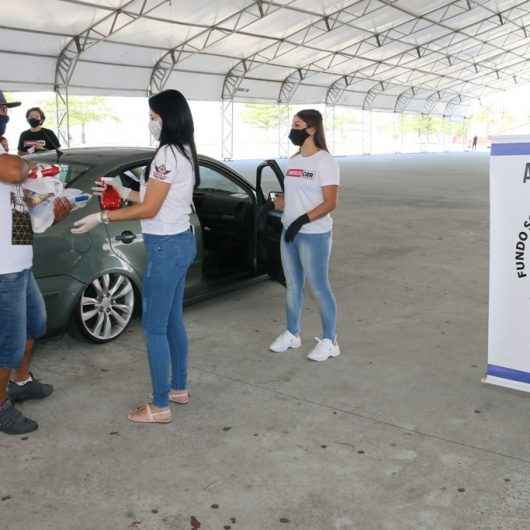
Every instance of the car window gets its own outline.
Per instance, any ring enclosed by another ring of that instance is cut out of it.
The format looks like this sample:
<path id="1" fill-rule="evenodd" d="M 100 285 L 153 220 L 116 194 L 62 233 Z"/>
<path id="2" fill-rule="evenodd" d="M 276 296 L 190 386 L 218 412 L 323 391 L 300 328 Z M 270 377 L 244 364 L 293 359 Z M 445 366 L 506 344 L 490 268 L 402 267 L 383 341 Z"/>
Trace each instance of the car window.
<path id="1" fill-rule="evenodd" d="M 118 174 L 123 185 L 129 188 L 134 191 L 139 191 L 140 187 L 146 168 L 146 164 L 142 164 L 142 165 L 126 169 L 127 170 L 121 170 Z"/>
<path id="2" fill-rule="evenodd" d="M 279 183 L 278 179 L 273 171 L 270 166 L 263 167 L 262 176 L 261 187 L 265 198 L 267 198 L 271 192 L 276 192 L 274 193 L 282 192 L 281 184 Z"/>
<path id="3" fill-rule="evenodd" d="M 76 163 L 70 163 L 68 164 L 59 164 L 60 170 L 59 177 L 62 182 L 67 186 L 83 175 L 85 173 L 91 168 L 90 166 Z"/>
<path id="4" fill-rule="evenodd" d="M 200 178 L 201 182 L 198 188 L 199 191 L 215 191 L 227 193 L 241 193 L 243 190 L 236 184 L 230 180 L 223 174 L 220 172 L 205 166 L 200 166 Z"/>

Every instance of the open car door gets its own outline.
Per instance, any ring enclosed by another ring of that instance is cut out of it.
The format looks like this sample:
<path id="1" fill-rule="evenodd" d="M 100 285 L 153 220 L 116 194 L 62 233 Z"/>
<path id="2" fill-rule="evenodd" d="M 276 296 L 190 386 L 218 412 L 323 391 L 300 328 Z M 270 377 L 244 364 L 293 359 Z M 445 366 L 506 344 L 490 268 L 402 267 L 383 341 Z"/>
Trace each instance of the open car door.
<path id="1" fill-rule="evenodd" d="M 256 178 L 256 188 L 258 205 L 257 212 L 257 253 L 258 267 L 261 272 L 268 274 L 270 278 L 285 285 L 285 278 L 281 261 L 280 243 L 283 229 L 281 219 L 283 212 L 270 208 L 270 202 L 274 197 L 275 193 L 284 193 L 284 175 L 276 160 L 266 160 L 257 167 Z"/>

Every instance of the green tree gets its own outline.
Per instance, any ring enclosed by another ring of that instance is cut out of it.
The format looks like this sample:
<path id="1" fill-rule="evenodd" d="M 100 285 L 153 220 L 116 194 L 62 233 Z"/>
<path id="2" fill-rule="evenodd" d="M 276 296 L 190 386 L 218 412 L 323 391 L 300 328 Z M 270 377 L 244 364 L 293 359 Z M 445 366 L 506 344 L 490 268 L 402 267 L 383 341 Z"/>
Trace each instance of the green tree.
<path id="1" fill-rule="evenodd" d="M 69 122 L 71 128 L 77 126 L 81 127 L 81 140 L 82 144 L 86 144 L 86 126 L 91 123 L 103 122 L 107 120 L 111 120 L 115 122 L 120 122 L 119 118 L 114 114 L 106 99 L 101 96 L 84 97 L 82 96 L 73 96 L 69 98 Z M 48 115 L 47 122 L 52 128 L 57 128 L 56 111 L 56 101 L 54 97 L 39 104 Z"/>
<path id="2" fill-rule="evenodd" d="M 277 131 L 279 122 L 280 124 L 290 118 L 290 109 L 285 105 L 263 104 L 255 104 L 251 103 L 244 105 L 244 109 L 242 113 L 242 120 L 248 124 L 255 127 L 264 129 L 268 131 L 272 130 Z"/>
<path id="3" fill-rule="evenodd" d="M 437 131 L 438 124 L 431 115 L 413 114 L 403 114 L 402 129 L 404 133 L 409 133 L 413 132 L 417 134 L 419 138 L 427 134 L 427 139 L 432 134 Z"/>
<path id="4" fill-rule="evenodd" d="M 526 120 L 524 117 L 521 121 L 521 123 L 517 124 L 515 118 L 511 112 L 492 104 L 491 104 L 481 106 L 479 110 L 471 116 L 471 121 L 475 124 L 481 125 L 486 131 L 486 135 L 495 134 L 499 134 L 508 131 L 516 126 L 525 124 Z"/>
<path id="5" fill-rule="evenodd" d="M 416 133 L 418 137 L 421 137 L 423 128 L 423 123 L 421 119 L 421 115 L 417 114 L 403 114 L 401 121 L 401 129 L 403 134 L 412 133 Z"/>
<path id="6" fill-rule="evenodd" d="M 463 119 L 455 121 L 447 120 L 448 124 L 447 126 L 449 130 L 453 137 L 457 138 L 459 142 L 466 141 L 469 135 L 471 124 L 469 119 Z"/>

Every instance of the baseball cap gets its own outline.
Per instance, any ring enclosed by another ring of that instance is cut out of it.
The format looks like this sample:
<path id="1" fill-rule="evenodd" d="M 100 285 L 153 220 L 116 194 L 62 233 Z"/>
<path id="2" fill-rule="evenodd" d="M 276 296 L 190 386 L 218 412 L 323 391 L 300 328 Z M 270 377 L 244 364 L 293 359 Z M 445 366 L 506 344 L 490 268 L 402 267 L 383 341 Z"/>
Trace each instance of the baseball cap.
<path id="1" fill-rule="evenodd" d="M 0 105 L 4 105 L 9 108 L 17 107 L 21 105 L 21 102 L 8 102 L 6 101 L 4 93 L 1 91 L 0 92 Z"/>

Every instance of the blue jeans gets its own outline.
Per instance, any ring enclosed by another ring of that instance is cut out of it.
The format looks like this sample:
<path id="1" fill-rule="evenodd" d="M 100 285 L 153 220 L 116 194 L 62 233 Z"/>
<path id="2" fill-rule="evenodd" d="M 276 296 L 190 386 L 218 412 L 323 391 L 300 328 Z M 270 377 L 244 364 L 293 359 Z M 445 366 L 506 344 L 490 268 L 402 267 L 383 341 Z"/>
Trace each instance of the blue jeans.
<path id="1" fill-rule="evenodd" d="M 297 336 L 301 327 L 300 321 L 304 300 L 304 285 L 306 276 L 319 303 L 324 339 L 336 340 L 336 302 L 329 281 L 329 264 L 332 242 L 331 232 L 319 234 L 309 234 L 299 233 L 293 242 L 287 243 L 283 234 L 281 240 L 281 254 L 284 273 L 286 278 L 287 296 L 286 308 L 287 320 L 287 330 Z"/>
<path id="2" fill-rule="evenodd" d="M 31 270 L 28 269 L 20 272 L 0 275 L 0 368 L 17 369 L 21 362 L 25 349 L 25 344 L 27 340 L 41 337 L 45 334 L 47 322 L 45 302 Z"/>
<path id="3" fill-rule="evenodd" d="M 156 407 L 168 407 L 168 396 L 170 388 L 185 390 L 187 383 L 187 369 L 188 341 L 183 319 L 183 301 L 187 272 L 196 255 L 196 243 L 194 234 L 189 230 L 179 234 L 167 236 L 144 234 L 144 240 L 147 250 L 148 260 L 143 282 L 143 326 L 147 341 L 148 358 L 153 389 L 153 402 Z"/>

